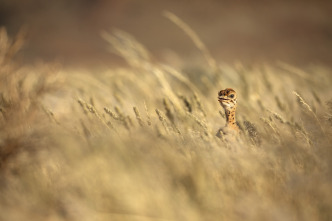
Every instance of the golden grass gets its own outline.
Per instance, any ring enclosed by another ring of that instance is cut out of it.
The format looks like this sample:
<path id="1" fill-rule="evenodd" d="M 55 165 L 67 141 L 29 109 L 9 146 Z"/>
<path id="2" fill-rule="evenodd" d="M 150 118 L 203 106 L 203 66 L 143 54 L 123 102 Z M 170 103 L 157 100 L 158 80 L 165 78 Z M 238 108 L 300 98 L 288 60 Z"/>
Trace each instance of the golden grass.
<path id="1" fill-rule="evenodd" d="M 332 220 L 332 176 L 331 121 L 332 111 L 331 70 L 320 65 L 307 67 L 303 70 L 283 63 L 246 66 L 240 63 L 218 65 L 224 77 L 216 78 L 207 70 L 203 74 L 186 74 L 152 61 L 150 53 L 130 35 L 119 31 L 103 34 L 115 52 L 122 56 L 130 65 L 126 68 L 107 70 L 98 74 L 53 69 L 51 63 L 32 67 L 20 67 L 12 56 L 6 32 L 1 28 L 0 111 L 0 196 L 0 220 L 218 220 Z M 221 84 L 234 88 L 239 95 L 237 119 L 242 131 L 239 140 L 220 139 L 214 135 L 226 122 L 221 116 L 217 96 Z M 11 59 L 4 59 L 9 52 Z"/>
<path id="2" fill-rule="evenodd" d="M 175 24 L 180 28 L 188 35 L 195 45 L 202 53 L 211 69 L 215 72 L 219 71 L 218 70 L 218 68 L 217 63 L 208 50 L 205 45 L 200 39 L 196 33 L 191 29 L 189 25 L 188 25 L 179 18 L 179 17 L 172 13 L 168 11 L 165 11 L 163 15 Z"/>

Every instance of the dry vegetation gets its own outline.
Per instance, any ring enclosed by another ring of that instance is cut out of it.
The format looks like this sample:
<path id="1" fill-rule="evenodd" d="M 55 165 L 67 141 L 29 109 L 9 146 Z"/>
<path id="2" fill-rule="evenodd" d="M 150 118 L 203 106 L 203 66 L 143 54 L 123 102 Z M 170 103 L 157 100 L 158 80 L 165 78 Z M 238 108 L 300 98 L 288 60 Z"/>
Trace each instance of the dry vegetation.
<path id="1" fill-rule="evenodd" d="M 207 62 L 203 69 L 193 65 L 180 71 L 154 60 L 151 54 L 131 36 L 121 31 L 103 32 L 102 36 L 106 39 L 112 50 L 126 60 L 129 66 L 125 68 L 110 69 L 99 73 L 88 73 L 78 70 L 62 70 L 58 64 L 44 64 L 20 67 L 13 57 L 21 44 L 21 35 L 12 41 L 8 39 L 5 29 L 1 29 L 0 44 L 0 199 L 0 220 L 214 220 L 332 220 L 332 158 L 331 139 L 332 111 L 331 70 L 320 66 L 308 66 L 305 70 L 280 62 L 273 65 L 250 65 L 216 63 L 190 28 L 182 25 L 183 29 L 203 52 Z M 216 131 L 226 122 L 217 100 L 217 92 L 226 87 L 232 87 L 238 92 L 239 102 L 237 117 L 242 133 L 238 141 L 228 142 L 215 136 Z M 181 22 L 171 14 L 165 14 L 181 27 Z"/>

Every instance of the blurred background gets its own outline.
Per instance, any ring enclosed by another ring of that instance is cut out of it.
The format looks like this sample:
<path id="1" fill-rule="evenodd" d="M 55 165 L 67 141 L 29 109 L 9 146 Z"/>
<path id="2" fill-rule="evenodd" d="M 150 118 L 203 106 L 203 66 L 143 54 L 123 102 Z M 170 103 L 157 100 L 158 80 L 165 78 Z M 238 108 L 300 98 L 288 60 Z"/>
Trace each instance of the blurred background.
<path id="1" fill-rule="evenodd" d="M 31 62 L 41 59 L 47 61 L 60 61 L 69 66 L 92 67 L 100 65 L 120 65 L 124 63 L 122 59 L 108 52 L 106 43 L 100 36 L 101 30 L 121 29 L 131 34 L 140 42 L 147 47 L 158 60 L 167 62 L 171 64 L 178 61 L 187 62 L 201 58 L 199 52 L 190 39 L 182 30 L 163 16 L 163 11 L 170 11 L 179 17 L 195 31 L 211 52 L 212 56 L 218 61 L 231 62 L 239 60 L 245 63 L 260 62 L 273 62 L 277 60 L 299 65 L 315 63 L 330 65 L 332 56 L 332 21 L 331 17 L 332 5 L 331 1 L 311 1 L 307 0 L 295 1 L 268 1 L 256 0 L 252 1 L 204 0 L 153 1 L 145 0 L 60 0 L 55 1 L 35 0 L 1 0 L 0 7 L 0 26 L 5 26 L 10 36 L 14 36 L 23 26 L 28 29 L 27 42 L 24 48 L 21 59 L 25 62 Z"/>

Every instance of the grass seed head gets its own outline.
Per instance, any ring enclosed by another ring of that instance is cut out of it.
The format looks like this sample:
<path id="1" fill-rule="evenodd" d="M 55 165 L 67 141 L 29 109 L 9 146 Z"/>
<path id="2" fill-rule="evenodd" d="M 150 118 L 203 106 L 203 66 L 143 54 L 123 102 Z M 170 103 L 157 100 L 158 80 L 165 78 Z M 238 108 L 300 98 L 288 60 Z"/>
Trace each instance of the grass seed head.
<path id="1" fill-rule="evenodd" d="M 138 107 L 133 107 L 133 110 L 135 114 L 137 120 L 139 124 L 139 125 L 143 127 L 144 125 L 144 123 L 141 117 L 138 109 L 136 108 Z"/>

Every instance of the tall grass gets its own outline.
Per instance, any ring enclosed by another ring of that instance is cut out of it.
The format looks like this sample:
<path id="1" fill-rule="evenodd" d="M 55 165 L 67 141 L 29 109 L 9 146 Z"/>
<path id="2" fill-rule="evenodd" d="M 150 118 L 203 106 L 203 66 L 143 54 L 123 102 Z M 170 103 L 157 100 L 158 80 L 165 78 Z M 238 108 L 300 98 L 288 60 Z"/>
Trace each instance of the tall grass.
<path id="1" fill-rule="evenodd" d="M 1 59 L 0 142 L 1 171 L 0 182 L 0 220 L 332 220 L 331 96 L 331 70 L 318 65 L 302 68 L 282 63 L 245 66 L 238 62 L 234 64 L 217 64 L 223 74 L 216 78 L 211 71 L 187 73 L 156 62 L 146 48 L 125 32 L 116 31 L 112 33 L 102 32 L 113 51 L 129 62 L 126 68 L 110 69 L 98 74 L 53 69 L 51 65 L 20 67 L 15 58 Z M 215 134 L 225 123 L 225 119 L 218 114 L 221 109 L 217 100 L 217 93 L 222 87 L 233 87 L 238 93 L 238 108 L 237 117 L 241 132 L 238 139 L 218 138 Z M 6 57 L 11 48 L 5 30 L 1 28 L 1 57 Z M 179 23 L 172 14 L 166 14 L 171 19 Z"/>

